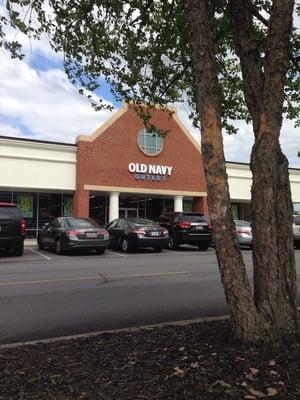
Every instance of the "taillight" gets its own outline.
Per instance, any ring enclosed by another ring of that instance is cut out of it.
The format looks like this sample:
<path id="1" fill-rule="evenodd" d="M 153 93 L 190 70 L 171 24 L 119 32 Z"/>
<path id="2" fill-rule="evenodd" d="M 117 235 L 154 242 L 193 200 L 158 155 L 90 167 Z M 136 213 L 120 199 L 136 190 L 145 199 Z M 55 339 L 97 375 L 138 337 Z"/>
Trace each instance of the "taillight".
<path id="1" fill-rule="evenodd" d="M 249 230 L 241 228 L 238 228 L 237 231 L 238 233 L 242 233 L 246 234 L 251 235 L 251 232 Z"/>
<path id="2" fill-rule="evenodd" d="M 133 233 L 140 235 L 145 235 L 146 233 L 145 229 L 141 228 L 137 228 L 139 229 L 135 229 L 134 228 Z"/>
<path id="3" fill-rule="evenodd" d="M 20 233 L 23 235 L 25 235 L 26 231 L 26 221 L 23 219 L 21 219 L 20 222 Z"/>
<path id="4" fill-rule="evenodd" d="M 163 230 L 163 235 L 166 236 L 170 235 L 169 234 L 169 231 L 166 229 Z"/>
<path id="5" fill-rule="evenodd" d="M 186 229 L 190 228 L 191 224 L 191 222 L 185 221 L 182 222 L 177 225 L 178 226 L 181 228 Z"/>
<path id="6" fill-rule="evenodd" d="M 66 230 L 66 234 L 69 238 L 71 236 L 76 236 L 77 232 L 76 230 Z"/>
<path id="7" fill-rule="evenodd" d="M 108 239 L 109 239 L 109 234 L 107 230 L 103 229 L 102 229 L 98 231 L 98 236 L 104 235 L 103 236 L 105 240 Z"/>
<path id="8" fill-rule="evenodd" d="M 70 239 L 75 240 L 79 239 L 77 238 L 77 234 L 82 234 L 86 231 L 80 230 L 66 230 L 66 237 L 67 235 Z"/>

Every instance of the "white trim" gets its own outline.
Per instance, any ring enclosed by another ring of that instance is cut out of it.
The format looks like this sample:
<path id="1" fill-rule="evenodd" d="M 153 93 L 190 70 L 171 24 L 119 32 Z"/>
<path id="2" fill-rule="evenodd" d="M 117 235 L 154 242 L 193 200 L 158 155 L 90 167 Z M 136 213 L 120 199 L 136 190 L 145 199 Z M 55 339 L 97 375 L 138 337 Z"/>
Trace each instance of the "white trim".
<path id="1" fill-rule="evenodd" d="M 183 191 L 175 190 L 168 190 L 160 189 L 144 188 L 122 187 L 105 186 L 99 185 L 84 185 L 84 190 L 106 192 L 132 193 L 147 194 L 167 195 L 170 196 L 178 195 L 179 196 L 206 197 L 208 193 L 204 192 Z"/>

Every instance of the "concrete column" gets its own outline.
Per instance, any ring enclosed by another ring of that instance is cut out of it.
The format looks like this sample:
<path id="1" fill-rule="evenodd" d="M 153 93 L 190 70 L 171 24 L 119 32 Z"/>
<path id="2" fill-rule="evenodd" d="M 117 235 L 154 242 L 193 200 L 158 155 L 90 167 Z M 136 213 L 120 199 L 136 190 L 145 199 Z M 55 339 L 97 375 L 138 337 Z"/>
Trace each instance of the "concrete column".
<path id="1" fill-rule="evenodd" d="M 181 195 L 176 195 L 178 196 L 174 196 L 174 212 L 182 212 L 183 210 L 183 196 Z"/>
<path id="2" fill-rule="evenodd" d="M 109 195 L 109 222 L 110 222 L 115 219 L 119 218 L 119 193 L 117 192 L 110 192 Z"/>

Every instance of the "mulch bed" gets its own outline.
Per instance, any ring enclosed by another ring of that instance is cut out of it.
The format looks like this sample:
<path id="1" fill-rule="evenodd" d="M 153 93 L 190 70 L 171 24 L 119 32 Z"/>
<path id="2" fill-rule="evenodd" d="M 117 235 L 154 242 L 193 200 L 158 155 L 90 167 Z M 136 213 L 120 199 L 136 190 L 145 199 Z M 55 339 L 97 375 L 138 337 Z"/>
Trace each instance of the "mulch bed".
<path id="1" fill-rule="evenodd" d="M 104 334 L 91 338 L 84 338 L 45 344 L 40 344 L 0 350 L 0 400 L 34 399 L 39 400 L 49 399 L 64 400 L 94 399 L 117 400 L 143 400 L 148 399 L 197 400 L 206 399 L 210 400 L 270 398 L 287 400 L 300 398 L 300 344 L 286 343 L 279 348 L 246 346 L 230 342 L 228 321 L 224 321 L 168 327 Z"/>

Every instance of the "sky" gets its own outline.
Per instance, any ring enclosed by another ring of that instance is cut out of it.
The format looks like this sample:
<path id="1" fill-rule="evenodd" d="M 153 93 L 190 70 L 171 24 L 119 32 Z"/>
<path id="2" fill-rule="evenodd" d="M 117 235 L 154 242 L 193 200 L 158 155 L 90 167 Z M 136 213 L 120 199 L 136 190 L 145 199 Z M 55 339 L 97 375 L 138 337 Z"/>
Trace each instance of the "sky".
<path id="1" fill-rule="evenodd" d="M 26 56 L 23 60 L 12 60 L 7 52 L 0 49 L 0 135 L 70 143 L 74 143 L 77 135 L 82 134 L 91 134 L 111 116 L 122 105 L 113 99 L 108 86 L 105 83 L 97 94 L 115 107 L 115 111 L 95 111 L 91 106 L 86 98 L 78 93 L 76 88 L 70 83 L 63 69 L 62 55 L 54 52 L 50 47 L 46 39 L 39 41 L 31 41 L 19 34 L 16 38 L 23 43 Z M 249 163 L 253 138 L 252 127 L 241 121 L 235 123 L 239 130 L 236 135 L 223 134 L 226 161 Z M 292 121 L 284 121 L 281 136 L 281 144 L 284 152 L 287 156 L 291 167 L 300 168 L 300 159 L 296 156 L 300 148 L 300 128 L 294 129 Z M 177 114 L 186 127 L 199 142 L 200 134 L 198 130 L 194 128 L 188 117 L 188 107 L 182 104 L 177 107 Z"/>

